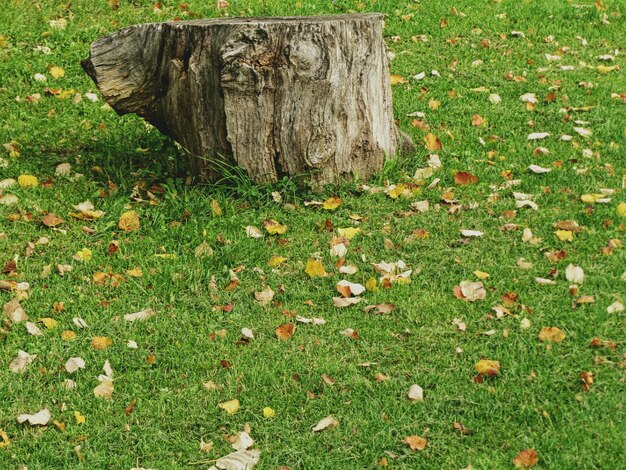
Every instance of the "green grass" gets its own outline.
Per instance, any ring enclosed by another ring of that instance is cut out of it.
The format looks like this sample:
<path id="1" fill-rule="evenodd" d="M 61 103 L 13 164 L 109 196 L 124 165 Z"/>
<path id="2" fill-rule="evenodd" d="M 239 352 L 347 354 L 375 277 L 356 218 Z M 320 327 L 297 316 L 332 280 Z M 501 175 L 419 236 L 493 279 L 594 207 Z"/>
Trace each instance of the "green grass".
<path id="1" fill-rule="evenodd" d="M 103 0 L 70 2 L 2 0 L 0 7 L 0 142 L 19 146 L 19 158 L 0 152 L 0 180 L 30 173 L 39 177 L 40 187 L 5 189 L 19 198 L 18 204 L 0 207 L 0 265 L 19 255 L 16 280 L 30 282 L 29 298 L 21 302 L 31 321 L 52 316 L 59 326 L 32 337 L 22 324 L 6 325 L 0 339 L 0 425 L 12 442 L 0 450 L 0 468 L 183 468 L 233 451 L 223 436 L 240 432 L 247 423 L 262 455 L 258 468 L 348 469 L 376 468 L 384 456 L 390 468 L 513 468 L 512 460 L 522 449 L 536 448 L 540 469 L 621 468 L 625 459 L 624 313 L 606 313 L 613 301 L 626 302 L 626 251 L 617 247 L 609 257 L 600 250 L 613 238 L 625 242 L 625 219 L 616 214 L 617 205 L 624 200 L 626 105 L 610 93 L 626 93 L 624 50 L 614 59 L 620 70 L 600 73 L 598 57 L 626 45 L 626 9 L 623 2 L 604 0 L 604 11 L 590 1 L 342 1 L 230 0 L 229 15 L 327 14 L 361 10 L 387 14 L 385 34 L 394 56 L 392 72 L 409 78 L 409 84 L 394 86 L 394 110 L 401 127 L 421 145 L 425 132 L 412 127 L 408 114 L 419 110 L 443 144 L 438 186 L 403 200 L 359 191 L 355 184 L 343 184 L 318 195 L 288 179 L 270 187 L 253 185 L 237 173 L 219 185 L 189 185 L 186 158 L 168 140 L 134 116 L 120 116 L 83 96 L 96 88 L 78 65 L 93 40 L 125 25 L 185 17 L 177 2 L 167 1 L 159 16 L 150 1 L 123 0 L 115 11 Z M 415 270 L 410 284 L 365 293 L 363 303 L 342 310 L 331 306 L 336 283 L 344 277 L 363 284 L 376 274 L 369 263 L 400 260 Z M 365 216 L 345 258 L 360 268 L 354 276 L 340 276 L 328 252 L 328 243 L 336 233 L 323 230 L 327 217 L 336 228 L 355 226 L 350 214 Z M 516 209 L 510 189 L 498 190 L 499 201 L 487 202 L 507 170 L 522 183 L 513 190 L 534 195 L 540 210 L 519 209 L 513 221 L 502 218 L 503 211 Z M 426 149 L 420 145 L 415 155 L 390 165 L 369 184 L 401 183 L 425 164 Z M 486 300 L 469 303 L 453 297 L 453 287 L 477 270 L 488 272 Z M 581 294 L 595 296 L 595 303 L 573 307 L 564 271 L 570 262 L 586 270 Z M 299 325 L 290 342 L 277 341 L 273 331 L 288 320 L 284 311 L 327 319 L 326 326 Z M 66 430 L 18 425 L 16 416 L 47 407 Z M 285 235 L 248 239 L 244 227 L 272 218 L 290 226 Z M 115 388 L 112 400 L 94 398 L 93 391 L 106 358 L 114 369 Z M 487 314 L 511 290 L 532 313 L 513 308 L 514 315 L 497 321 Z M 93 223 L 73 220 L 71 207 L 88 199 L 107 214 Z M 483 358 L 501 361 L 500 375 L 474 384 L 474 363 Z M 552 223 L 573 218 L 584 228 L 570 243 L 557 240 Z M 65 360 L 76 355 L 86 359 L 86 368 L 73 375 L 77 389 L 63 390 Z M 130 208 L 140 213 L 141 229 L 127 234 L 116 228 L 120 215 Z M 311 279 L 304 272 L 305 262 L 319 251 L 330 277 Z M 7 368 L 19 349 L 38 356 L 25 372 L 16 375 Z M 339 195 L 344 203 L 334 212 L 303 206 L 304 201 Z M 120 273 L 127 279 L 117 287 L 97 286 L 91 280 L 96 271 Z M 542 326 L 562 328 L 566 340 L 548 347 L 537 338 Z M 477 207 L 449 215 L 447 206 L 435 207 L 448 188 L 462 204 Z M 210 1 L 190 0 L 188 10 L 200 17 L 223 15 Z M 111 320 L 149 306 L 158 313 L 142 324 Z M 579 197 L 605 188 L 615 189 L 611 203 L 587 205 Z M 389 316 L 366 314 L 361 307 L 386 301 L 398 305 Z M 66 219 L 61 232 L 44 227 L 39 221 L 48 210 Z M 408 435 L 427 436 L 428 444 L 424 451 L 412 451 L 400 441 Z M 267 285 L 276 291 L 275 304 L 262 308 L 253 296 Z M 310 427 L 331 413 L 341 425 L 315 434 Z M 55 166 L 66 161 L 84 178 L 55 177 Z M 402 217 L 414 200 L 430 200 L 429 212 Z M 473 172 L 480 180 L 471 186 L 454 185 L 455 172 Z M 424 402 L 411 403 L 405 393 L 414 382 L 424 388 Z M 544 57 L 564 47 L 562 63 L 576 68 L 565 72 Z M 237 397 L 242 404 L 238 414 L 228 415 L 216 405 Z M 91 348 L 92 336 L 108 336 L 114 342 L 106 352 Z M 535 110 L 527 110 L 518 97 L 531 91 L 540 99 Z M 71 257 L 85 246 L 93 252 L 93 260 L 81 264 Z M 44 87 L 76 90 L 66 99 L 46 95 Z M 459 229 L 482 229 L 484 237 L 464 242 Z M 544 240 L 535 246 L 520 241 L 523 227 Z M 540 287 L 533 278 L 547 277 L 558 268 L 557 285 Z M 589 391 L 581 390 L 580 372 L 593 371 L 594 382 Z M 198 259 L 193 250 L 206 239 L 214 255 Z M 228 292 L 229 270 L 239 267 L 240 286 Z M 594 336 L 616 343 L 615 349 L 588 347 Z M 553 264 L 542 253 L 564 248 L 567 257 Z M 594 133 L 588 140 L 573 132 L 575 119 Z M 251 328 L 256 338 L 245 345 L 238 341 L 242 327 Z M 542 130 L 552 134 L 546 141 L 528 142 L 525 136 Z M 427 229 L 430 238 L 405 242 L 414 229 Z M 50 240 L 28 256 L 27 244 L 44 236 Z M 538 176 L 526 170 L 532 162 L 553 170 Z M 64 68 L 66 76 L 54 80 L 46 70 L 53 65 Z M 67 18 L 65 30 L 50 29 L 49 19 Z M 288 258 L 278 269 L 266 266 L 272 255 Z M 210 454 L 199 452 L 200 439 L 216 443 Z M 73 271 L 60 277 L 54 264 L 72 264 Z M 565 107 L 594 106 L 588 112 L 559 112 Z M 485 126 L 470 126 L 474 113 L 487 119 Z M 340 335 L 348 327 L 359 331 L 356 341 Z M 452 427 L 459 421 L 473 432 L 463 436 Z M 533 157 L 533 148 L 546 145 L 551 154 Z M 78 330 L 71 320 L 81 316 L 90 328 Z M 210 379 L 224 388 L 209 392 L 202 385 Z M 464 320 L 468 331 L 456 332 L 452 319 Z M 61 340 L 64 329 L 78 333 L 75 341 Z M 119 240 L 120 253 L 108 256 L 108 245 Z M 535 266 L 525 271 L 516 264 L 521 256 Z M 224 212 L 216 218 L 209 207 L 217 200 Z M 520 225 L 518 231 L 500 231 L 506 221 Z M 144 272 L 139 279 L 124 274 L 137 266 Z M 86 424 L 75 424 L 74 410 L 86 415 Z M 526 80 L 520 83 L 503 78 L 510 71 Z M 490 92 L 502 96 L 499 106 L 488 102 Z M 266 405 L 277 411 L 272 419 L 262 417 Z M 46 84 L 33 80 L 36 72 L 48 75 Z M 272 202 L 272 190 L 282 193 L 283 203 Z M 519 328 L 525 316 L 533 323 L 528 331 Z M 38 45 L 51 48 L 49 56 L 33 50 Z M 41 278 L 42 268 L 51 263 L 52 275 Z M 558 95 L 555 102 L 543 102 L 550 90 Z M 42 95 L 38 103 L 25 102 L 34 92 Z M 410 78 L 423 70 L 427 75 L 420 83 Z M 442 102 L 436 111 L 427 107 L 430 99 Z M 373 379 L 377 372 L 391 377 L 383 383 Z M 129 416 L 123 411 L 133 399 L 137 404 Z M 2 305 L 15 295 L 0 291 Z M 564 133 L 576 136 L 571 143 L 558 139 Z M 213 308 L 234 303 L 232 313 Z M 64 311 L 54 312 L 55 302 L 66 302 Z M 130 338 L 138 343 L 136 351 L 125 347 Z M 321 375 L 334 377 L 335 385 L 326 385 Z M 510 31 L 523 31 L 526 38 L 510 37 Z M 85 224 L 96 231 L 89 236 L 80 229 Z M 413 41 L 411 37 L 424 34 L 428 42 Z M 165 253 L 178 255 L 173 259 L 154 256 Z M 211 335 L 225 328 L 226 337 Z M 213 276 L 219 289 L 208 287 Z"/>

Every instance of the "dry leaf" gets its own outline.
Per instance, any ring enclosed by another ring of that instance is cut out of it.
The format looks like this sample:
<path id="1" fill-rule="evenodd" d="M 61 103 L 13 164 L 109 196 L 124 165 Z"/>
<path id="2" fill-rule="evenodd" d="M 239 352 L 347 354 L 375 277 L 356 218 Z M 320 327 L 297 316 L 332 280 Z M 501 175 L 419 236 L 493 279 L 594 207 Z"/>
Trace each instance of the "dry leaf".
<path id="1" fill-rule="evenodd" d="M 78 357 L 73 357 L 69 359 L 68 359 L 65 364 L 65 370 L 69 373 L 73 373 L 80 369 L 86 368 L 85 367 L 85 362 L 82 358 Z"/>
<path id="2" fill-rule="evenodd" d="M 584 272 L 582 268 L 578 266 L 574 266 L 573 264 L 569 264 L 567 267 L 565 272 L 566 278 L 570 283 L 578 284 L 582 284 L 584 279 Z"/>
<path id="3" fill-rule="evenodd" d="M 93 349 L 100 350 L 104 350 L 108 348 L 112 343 L 111 339 L 107 337 L 98 336 L 94 336 L 91 344 Z"/>
<path id="4" fill-rule="evenodd" d="M 410 387 L 407 395 L 410 400 L 415 401 L 423 401 L 423 388 L 418 385 L 414 384 L 410 386 Z"/>
<path id="5" fill-rule="evenodd" d="M 275 292 L 271 289 L 272 288 L 268 286 L 262 291 L 258 292 L 254 292 L 255 298 L 262 306 L 266 306 L 269 305 L 273 298 L 275 294 Z"/>
<path id="6" fill-rule="evenodd" d="M 238 399 L 233 399 L 228 401 L 218 404 L 218 407 L 224 410 L 230 415 L 237 413 L 240 407 L 240 403 Z"/>
<path id="7" fill-rule="evenodd" d="M 312 428 L 313 432 L 317 432 L 329 429 L 331 429 L 339 425 L 339 423 L 333 416 L 329 415 L 319 421 L 316 425 L 312 426 Z"/>
<path id="8" fill-rule="evenodd" d="M 468 172 L 459 172 L 455 173 L 454 178 L 455 184 L 460 185 L 466 185 L 473 184 L 477 182 L 478 182 L 478 178 L 474 175 Z"/>
<path id="9" fill-rule="evenodd" d="M 486 292 L 482 282 L 473 282 L 469 280 L 464 280 L 458 285 L 454 287 L 454 293 L 455 297 L 468 301 L 482 300 L 486 298 Z"/>
<path id="10" fill-rule="evenodd" d="M 35 355 L 31 355 L 22 350 L 18 350 L 18 354 L 16 358 L 12 360 L 8 366 L 11 371 L 15 373 L 23 372 L 33 361 L 37 356 Z"/>
<path id="11" fill-rule="evenodd" d="M 362 299 L 359 297 L 352 297 L 348 298 L 338 297 L 333 297 L 333 305 L 336 307 L 341 308 L 350 306 L 359 303 Z"/>
<path id="12" fill-rule="evenodd" d="M 46 425 L 49 421 L 51 419 L 51 415 L 50 411 L 46 408 L 45 408 L 34 414 L 22 414 L 17 417 L 18 423 L 23 423 L 27 421 L 31 425 Z"/>
<path id="13" fill-rule="evenodd" d="M 531 448 L 532 449 L 527 449 L 520 452 L 517 455 L 513 460 L 514 466 L 517 468 L 527 469 L 532 467 L 536 465 L 539 461 L 538 456 L 535 450 Z"/>
<path id="14" fill-rule="evenodd" d="M 18 178 L 18 185 L 22 188 L 38 187 L 38 180 L 35 176 L 24 174 L 25 175 L 20 175 Z"/>
<path id="15" fill-rule="evenodd" d="M 41 220 L 42 223 L 46 226 L 52 228 L 63 223 L 64 221 L 65 220 L 52 213 L 47 213 Z"/>
<path id="16" fill-rule="evenodd" d="M 287 323 L 280 326 L 275 330 L 275 334 L 278 339 L 282 341 L 287 341 L 292 337 L 295 332 L 296 328 L 295 324 L 291 323 Z"/>
<path id="17" fill-rule="evenodd" d="M 435 134 L 428 132 L 424 138 L 424 141 L 427 149 L 432 151 L 441 150 L 442 148 L 442 144 L 438 137 Z"/>
<path id="18" fill-rule="evenodd" d="M 345 297 L 350 297 L 350 295 L 358 296 L 362 294 L 366 289 L 362 284 L 352 283 L 346 280 L 341 280 L 336 286 L 337 291 Z"/>
<path id="19" fill-rule="evenodd" d="M 413 450 L 422 450 L 426 447 L 427 443 L 427 439 L 414 435 L 410 436 L 406 436 L 401 442 L 407 445 Z"/>
<path id="20" fill-rule="evenodd" d="M 144 321 L 156 314 L 154 310 L 150 308 L 146 308 L 142 310 L 134 313 L 124 315 L 123 319 L 130 322 L 139 321 Z"/>
<path id="21" fill-rule="evenodd" d="M 364 312 L 371 312 L 375 314 L 380 314 L 384 315 L 389 314 L 395 309 L 396 305 L 391 303 L 382 303 L 384 304 L 371 305 L 364 307 Z"/>
<path id="22" fill-rule="evenodd" d="M 259 228 L 258 228 L 254 226 L 246 226 L 245 229 L 246 231 L 246 235 L 250 238 L 262 238 L 263 235 Z"/>
<path id="23" fill-rule="evenodd" d="M 258 449 L 252 449 L 250 450 L 240 450 L 220 458 L 216 460 L 214 465 L 208 468 L 208 470 L 251 470 L 259 461 L 261 451 Z"/>
<path id="24" fill-rule="evenodd" d="M 540 341 L 545 342 L 551 342 L 558 343 L 562 342 L 565 338 L 565 333 L 557 327 L 543 327 L 539 333 L 539 337 Z"/>
<path id="25" fill-rule="evenodd" d="M 121 216 L 118 223 L 118 228 L 126 232 L 130 232 L 138 230 L 140 227 L 139 214 L 135 211 L 125 211 Z"/>
<path id="26" fill-rule="evenodd" d="M 326 210 L 334 210 L 338 208 L 342 203 L 344 201 L 340 198 L 336 197 L 331 197 L 324 201 L 322 208 Z"/>

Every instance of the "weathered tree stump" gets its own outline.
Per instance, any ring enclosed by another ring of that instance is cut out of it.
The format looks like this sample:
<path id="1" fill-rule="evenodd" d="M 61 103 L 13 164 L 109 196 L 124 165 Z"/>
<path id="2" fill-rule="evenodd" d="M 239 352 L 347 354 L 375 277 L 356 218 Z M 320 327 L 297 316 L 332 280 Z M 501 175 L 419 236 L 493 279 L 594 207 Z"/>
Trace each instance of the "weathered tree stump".
<path id="1" fill-rule="evenodd" d="M 181 144 L 191 155 L 192 171 L 204 179 L 218 180 L 223 164 L 235 164 L 245 169 L 255 182 L 273 182 L 285 175 L 310 174 L 312 182 L 317 185 L 353 177 L 365 179 L 382 168 L 386 155 L 393 156 L 410 140 L 398 130 L 393 120 L 392 103 L 386 47 L 382 38 L 383 18 L 379 13 L 314 17 L 236 18 L 142 24 L 126 28 L 94 42 L 83 67 L 97 85 L 105 99 L 119 114 L 136 113 Z"/>

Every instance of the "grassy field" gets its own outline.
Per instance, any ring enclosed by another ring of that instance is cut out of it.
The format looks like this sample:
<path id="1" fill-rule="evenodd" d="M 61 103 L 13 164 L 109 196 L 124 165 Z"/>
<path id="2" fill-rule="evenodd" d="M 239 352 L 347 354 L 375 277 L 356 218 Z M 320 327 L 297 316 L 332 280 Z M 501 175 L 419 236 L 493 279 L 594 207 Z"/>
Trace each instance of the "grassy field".
<path id="1" fill-rule="evenodd" d="M 0 343 L 0 469 L 208 468 L 219 458 L 234 451 L 228 438 L 247 429 L 261 453 L 258 469 L 513 468 L 513 460 L 522 450 L 535 449 L 540 469 L 623 468 L 626 457 L 625 367 L 626 237 L 626 56 L 626 6 L 619 0 L 540 1 L 234 0 L 222 10 L 209 0 L 168 1 L 121 0 L 116 10 L 105 0 L 2 0 L 0 14 L 0 145 L 0 231 L 0 303 L 5 306 Z M 189 185 L 187 162 L 175 145 L 135 116 L 119 117 L 105 105 L 80 65 L 92 40 L 129 24 L 196 17 L 325 14 L 375 10 L 387 14 L 385 37 L 394 57 L 390 71 L 408 81 L 394 86 L 394 116 L 419 146 L 414 156 L 390 164 L 368 185 L 382 188 L 377 194 L 347 183 L 316 194 L 288 179 L 270 187 L 255 186 L 238 174 L 217 185 Z M 344 263 L 359 268 L 355 274 L 342 274 L 329 245 L 344 227 L 360 229 L 348 245 Z M 359 305 L 335 308 L 336 284 L 343 279 L 369 287 Z M 413 270 L 409 282 L 382 283 L 371 263 L 401 261 Z M 483 283 L 485 299 L 473 301 L 455 296 L 455 286 L 466 280 Z M 48 408 L 52 417 L 46 426 L 19 424 L 16 417 Z M 70 215 L 86 200 L 105 213 L 85 221 Z M 421 181 L 412 178 L 437 153 L 443 166 Z M 138 230 L 121 230 L 118 220 L 127 211 L 138 213 Z M 484 359 L 500 362 L 498 375 L 478 374 L 475 365 Z M 319 258 L 328 276 L 311 278 L 305 270 L 308 261 Z M 262 225 L 269 218 L 289 226 L 283 235 L 270 235 Z M 303 203 L 331 197 L 343 199 L 334 211 Z M 143 322 L 127 322 L 123 316 L 149 308 L 155 314 Z M 295 334 L 284 342 L 276 337 L 277 327 L 296 323 Z M 315 433 L 311 427 L 330 414 L 340 424 Z M 413 450 L 402 441 L 410 435 L 427 439 L 425 449 Z M 427 150 L 423 140 L 429 131 L 441 140 L 441 150 Z M 527 194 L 538 207 L 516 207 L 514 192 Z M 83 358 L 85 367 L 70 374 L 64 365 L 69 358 Z M 569 264 L 584 269 L 584 282 L 565 275 Z M 364 306 L 394 303 L 389 314 L 375 314 Z M 413 383 L 423 388 L 423 400 L 410 400 L 406 394 Z M 238 398 L 241 407 L 231 415 L 217 405 Z M 275 296 L 263 306 L 254 295 L 270 287 Z M 325 318 L 324 325 L 298 323 L 295 316 Z M 109 382 L 113 378 L 112 398 L 95 397 Z M 406 194 L 397 198 L 392 185 L 408 184 Z M 246 226 L 259 227 L 262 238 L 248 237 Z M 428 200 L 429 209 L 420 213 L 411 203 Z M 14 362 L 20 349 L 37 358 Z M 17 291 L 11 281 L 30 283 L 27 291 Z M 528 140 L 529 133 L 550 133 L 543 140 Z M 481 237 L 465 237 L 460 230 L 479 230 Z M 30 324 L 20 321 L 17 297 Z M 465 185 L 462 171 L 478 179 Z M 242 328 L 251 329 L 254 339 L 243 338 Z M 552 171 L 532 173 L 530 164 Z"/>

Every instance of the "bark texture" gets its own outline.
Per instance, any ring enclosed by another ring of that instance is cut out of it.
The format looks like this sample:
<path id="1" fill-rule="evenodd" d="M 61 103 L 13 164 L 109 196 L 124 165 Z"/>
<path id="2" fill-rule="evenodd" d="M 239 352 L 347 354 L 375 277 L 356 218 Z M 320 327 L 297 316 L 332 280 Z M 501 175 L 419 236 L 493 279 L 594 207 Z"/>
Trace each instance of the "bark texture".
<path id="1" fill-rule="evenodd" d="M 316 185 L 357 177 L 364 180 L 382 168 L 386 155 L 392 156 L 411 142 L 397 129 L 393 119 L 387 54 L 382 35 L 383 17 L 379 13 L 317 17 L 238 18 L 172 22 L 136 25 L 95 41 L 82 65 L 97 85 L 105 99 L 119 114 L 136 113 L 176 140 L 191 153 L 192 171 L 204 179 L 217 180 L 222 166 L 235 164 L 245 169 L 255 182 L 272 182 L 284 176 L 307 174 Z"/>

